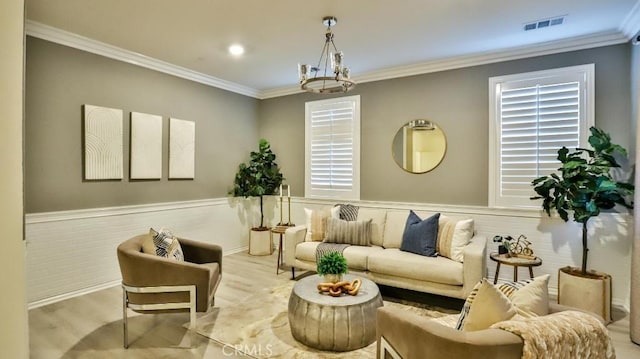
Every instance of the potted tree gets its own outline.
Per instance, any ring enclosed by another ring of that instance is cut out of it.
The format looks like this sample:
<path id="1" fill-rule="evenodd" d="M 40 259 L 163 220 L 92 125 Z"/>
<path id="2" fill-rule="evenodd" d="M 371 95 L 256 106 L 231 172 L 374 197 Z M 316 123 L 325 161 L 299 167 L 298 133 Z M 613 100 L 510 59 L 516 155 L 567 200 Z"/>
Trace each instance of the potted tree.
<path id="1" fill-rule="evenodd" d="M 335 252 L 329 252 L 321 257 L 317 265 L 317 271 L 318 275 L 323 276 L 326 282 L 336 283 L 341 281 L 343 274 L 346 274 L 348 269 L 347 263 L 345 257 L 341 253 Z"/>
<path id="2" fill-rule="evenodd" d="M 283 176 L 275 160 L 277 156 L 273 153 L 267 140 L 260 138 L 259 145 L 259 150 L 250 152 L 250 160 L 248 164 L 241 163 L 235 176 L 233 189 L 229 192 L 234 196 L 239 197 L 259 197 L 260 205 L 260 226 L 251 228 L 249 254 L 271 254 L 271 248 L 269 228 L 264 225 L 263 197 L 266 195 L 273 195 L 279 187 L 283 180 Z M 268 243 L 268 248 L 265 250 L 260 244 Z M 253 243 L 255 248 L 251 248 Z"/>
<path id="3" fill-rule="evenodd" d="M 587 263 L 588 253 L 588 223 L 590 219 L 599 215 L 601 211 L 613 209 L 618 204 L 630 209 L 633 205 L 631 199 L 634 189 L 633 183 L 615 181 L 610 171 L 613 168 L 621 167 L 613 155 L 617 154 L 626 156 L 626 150 L 620 146 L 612 143 L 609 134 L 592 126 L 589 141 L 592 149 L 578 148 L 571 153 L 565 146 L 558 150 L 558 159 L 562 165 L 559 169 L 559 174 L 554 173 L 535 179 L 532 184 L 537 195 L 532 200 L 543 199 L 542 207 L 550 217 L 552 208 L 556 210 L 561 219 L 567 222 L 569 218 L 569 212 L 572 212 L 574 221 L 582 225 L 582 268 L 566 267 L 560 269 L 558 284 L 558 303 L 593 311 L 602 315 L 605 320 L 610 321 L 611 295 L 611 277 L 607 274 L 588 269 Z"/>

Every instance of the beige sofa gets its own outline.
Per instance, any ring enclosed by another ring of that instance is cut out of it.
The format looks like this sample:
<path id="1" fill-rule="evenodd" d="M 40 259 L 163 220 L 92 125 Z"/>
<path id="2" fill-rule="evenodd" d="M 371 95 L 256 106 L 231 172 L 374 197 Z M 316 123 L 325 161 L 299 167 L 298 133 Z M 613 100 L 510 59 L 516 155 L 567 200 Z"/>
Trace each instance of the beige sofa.
<path id="1" fill-rule="evenodd" d="M 465 299 L 470 291 L 485 275 L 486 263 L 486 237 L 474 235 L 470 243 L 463 248 L 463 263 L 440 256 L 436 257 L 427 257 L 399 250 L 409 210 L 394 210 L 359 208 L 358 220 L 371 218 L 373 226 L 372 245 L 368 247 L 362 246 L 351 246 L 345 249 L 343 253 L 347 261 L 350 273 L 360 274 L 379 284 L 457 298 Z M 289 228 L 285 234 L 285 264 L 292 266 L 292 276 L 295 277 L 295 268 L 316 271 L 316 248 L 320 242 L 305 241 L 306 225 Z M 435 213 L 417 211 L 416 213 L 424 219 Z"/>

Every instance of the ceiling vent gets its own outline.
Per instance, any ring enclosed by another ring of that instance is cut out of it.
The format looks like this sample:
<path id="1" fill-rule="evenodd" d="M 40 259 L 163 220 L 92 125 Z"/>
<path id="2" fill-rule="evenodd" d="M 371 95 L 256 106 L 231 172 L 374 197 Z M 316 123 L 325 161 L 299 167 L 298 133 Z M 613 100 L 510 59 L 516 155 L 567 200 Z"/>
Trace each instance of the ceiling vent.
<path id="1" fill-rule="evenodd" d="M 544 28 L 563 24 L 565 19 L 566 15 L 562 15 L 564 16 L 559 16 L 547 19 L 543 19 L 528 23 L 524 24 L 523 29 L 527 31 Z"/>

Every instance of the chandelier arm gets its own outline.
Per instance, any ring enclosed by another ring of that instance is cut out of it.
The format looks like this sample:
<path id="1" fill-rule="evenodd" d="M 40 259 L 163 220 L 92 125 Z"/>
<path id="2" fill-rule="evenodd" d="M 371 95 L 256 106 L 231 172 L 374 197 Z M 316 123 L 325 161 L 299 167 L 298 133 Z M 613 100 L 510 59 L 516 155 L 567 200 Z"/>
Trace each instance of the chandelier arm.
<path id="1" fill-rule="evenodd" d="M 325 41 L 320 57 L 318 61 L 317 69 L 319 70 L 322 62 L 323 56 L 326 60 L 327 59 L 329 55 L 328 52 L 329 50 L 328 45 L 328 41 Z M 315 76 L 313 77 L 317 77 L 318 75 L 318 71 L 315 71 Z M 325 76 L 326 74 L 326 66 L 325 67 Z M 325 65 L 326 65 L 326 61 L 325 60 Z"/>

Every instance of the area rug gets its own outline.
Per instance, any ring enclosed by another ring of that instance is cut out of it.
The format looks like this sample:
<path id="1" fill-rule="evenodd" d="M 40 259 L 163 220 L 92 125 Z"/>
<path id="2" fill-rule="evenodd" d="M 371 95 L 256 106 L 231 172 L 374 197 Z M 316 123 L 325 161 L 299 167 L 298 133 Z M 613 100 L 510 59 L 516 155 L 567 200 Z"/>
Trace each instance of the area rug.
<path id="1" fill-rule="evenodd" d="M 222 345 L 224 354 L 241 353 L 250 357 L 265 358 L 375 358 L 376 350 L 376 343 L 355 351 L 341 353 L 321 351 L 306 346 L 296 341 L 291 334 L 288 321 L 288 299 L 295 281 L 273 288 L 264 290 L 232 306 L 220 308 L 216 307 L 197 320 L 196 329 L 197 333 L 213 340 Z M 388 298 L 384 298 L 384 306 L 399 308 L 419 316 L 434 318 L 448 315 L 456 312 L 449 309 L 444 309 L 431 306 Z"/>

